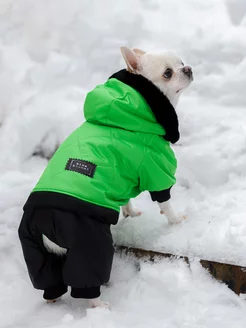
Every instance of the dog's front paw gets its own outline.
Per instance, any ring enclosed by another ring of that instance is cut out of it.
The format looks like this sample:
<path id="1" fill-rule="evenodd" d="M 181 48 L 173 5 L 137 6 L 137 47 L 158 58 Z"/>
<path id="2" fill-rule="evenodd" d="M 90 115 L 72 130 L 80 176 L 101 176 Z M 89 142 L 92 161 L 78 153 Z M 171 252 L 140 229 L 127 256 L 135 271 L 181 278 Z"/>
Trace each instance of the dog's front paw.
<path id="1" fill-rule="evenodd" d="M 165 215 L 168 220 L 169 223 L 172 224 L 178 224 L 186 220 L 187 218 L 187 216 L 183 214 L 171 215 L 169 214 L 171 213 L 166 213 L 166 212 L 162 210 L 161 209 L 160 214 Z M 173 214 L 172 212 L 171 214 Z"/>
<path id="2" fill-rule="evenodd" d="M 187 216 L 185 215 L 179 215 L 176 217 L 172 217 L 174 218 L 169 219 L 169 223 L 172 224 L 177 224 L 181 223 L 187 219 Z"/>
<path id="3" fill-rule="evenodd" d="M 142 212 L 137 210 L 131 209 L 123 208 L 122 213 L 123 211 L 123 216 L 126 218 L 130 216 L 131 217 L 136 217 L 141 215 L 142 213 Z"/>

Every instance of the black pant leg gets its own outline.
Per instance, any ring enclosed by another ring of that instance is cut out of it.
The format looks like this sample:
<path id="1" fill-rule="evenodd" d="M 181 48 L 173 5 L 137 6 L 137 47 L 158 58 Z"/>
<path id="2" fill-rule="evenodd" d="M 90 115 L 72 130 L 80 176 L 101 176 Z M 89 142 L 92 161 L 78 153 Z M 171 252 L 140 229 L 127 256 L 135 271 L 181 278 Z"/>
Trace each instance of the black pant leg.
<path id="1" fill-rule="evenodd" d="M 109 281 L 110 276 L 114 252 L 113 242 L 109 224 L 103 223 L 92 218 L 94 217 L 84 216 L 79 218 L 78 224 L 72 245 L 68 250 L 65 263 L 63 269 L 63 278 L 65 283 L 73 288 L 72 296 L 77 297 L 79 295 L 83 295 L 83 289 L 88 288 L 98 288 L 96 293 L 98 298 L 100 294 L 99 290 L 100 286 Z M 85 298 L 89 290 L 84 290 L 84 296 L 79 296 Z"/>
<path id="2" fill-rule="evenodd" d="M 72 287 L 71 290 L 71 295 L 74 299 L 75 298 L 92 299 L 97 298 L 101 295 L 100 288 L 100 286 L 96 287 L 82 288 L 76 288 Z"/>
<path id="3" fill-rule="evenodd" d="M 114 251 L 112 238 L 109 224 L 104 222 L 100 222 L 91 215 L 87 214 L 78 215 L 71 212 L 54 209 L 43 209 L 26 210 L 19 228 L 19 235 L 21 242 L 25 259 L 30 277 L 34 287 L 45 291 L 44 296 L 45 299 L 52 299 L 60 296 L 61 292 L 66 292 L 66 286 L 72 286 L 72 296 L 78 298 L 97 298 L 100 294 L 100 286 L 109 281 L 112 264 Z M 45 234 L 50 240 L 63 247 L 68 249 L 66 256 L 62 257 L 49 253 L 43 245 L 42 234 Z"/>
<path id="4" fill-rule="evenodd" d="M 41 212 L 37 209 L 29 209 L 24 212 L 18 231 L 19 237 L 20 239 L 24 257 L 27 267 L 30 278 L 34 287 L 34 288 L 44 290 L 54 286 L 64 286 L 62 275 L 62 269 L 64 261 L 63 257 L 52 254 L 47 251 L 43 244 L 42 238 L 42 234 L 37 229 L 35 223 L 36 218 L 45 213 Z M 52 225 L 52 220 L 50 220 L 50 224 Z M 48 211 L 45 215 L 49 215 Z"/>

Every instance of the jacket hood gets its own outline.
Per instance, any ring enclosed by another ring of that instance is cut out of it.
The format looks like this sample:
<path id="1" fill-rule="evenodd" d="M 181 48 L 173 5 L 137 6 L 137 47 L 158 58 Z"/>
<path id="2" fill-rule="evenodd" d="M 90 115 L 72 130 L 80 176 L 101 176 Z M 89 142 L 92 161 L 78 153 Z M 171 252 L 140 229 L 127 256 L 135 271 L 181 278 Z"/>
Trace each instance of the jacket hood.
<path id="1" fill-rule="evenodd" d="M 132 87 L 122 82 L 115 78 L 110 78 L 105 84 L 99 85 L 97 87 L 87 94 L 84 105 L 84 113 L 86 121 L 91 123 L 119 128 L 132 131 L 148 133 L 164 136 L 166 134 L 165 130 L 156 120 L 156 118 L 151 109 L 142 95 Z"/>

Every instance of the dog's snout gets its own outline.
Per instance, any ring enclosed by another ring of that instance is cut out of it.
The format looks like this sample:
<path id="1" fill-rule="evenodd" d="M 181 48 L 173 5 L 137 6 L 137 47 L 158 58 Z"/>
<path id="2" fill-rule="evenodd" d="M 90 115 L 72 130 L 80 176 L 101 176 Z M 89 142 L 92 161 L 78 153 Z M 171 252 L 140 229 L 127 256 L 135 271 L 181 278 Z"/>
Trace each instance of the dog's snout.
<path id="1" fill-rule="evenodd" d="M 186 74 L 189 78 L 191 78 L 193 74 L 192 69 L 190 66 L 187 66 L 183 67 L 183 71 L 185 75 Z"/>

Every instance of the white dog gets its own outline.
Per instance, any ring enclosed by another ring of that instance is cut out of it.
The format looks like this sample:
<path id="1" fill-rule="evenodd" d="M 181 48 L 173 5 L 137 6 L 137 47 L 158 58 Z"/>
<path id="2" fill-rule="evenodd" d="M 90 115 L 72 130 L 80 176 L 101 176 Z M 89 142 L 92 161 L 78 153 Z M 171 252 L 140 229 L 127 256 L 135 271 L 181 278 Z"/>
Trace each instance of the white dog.
<path id="1" fill-rule="evenodd" d="M 154 84 L 168 99 L 174 108 L 176 107 L 180 96 L 183 90 L 188 87 L 193 79 L 192 67 L 184 65 L 180 58 L 170 53 L 153 54 L 145 52 L 139 49 L 131 49 L 123 46 L 121 49 L 122 54 L 127 66 L 127 71 L 133 74 L 142 76 Z M 159 204 L 161 214 L 165 214 L 165 215 L 170 223 L 177 223 L 182 221 L 185 217 L 180 217 L 175 213 L 168 200 Z M 58 254 L 62 254 L 66 253 L 66 249 L 58 246 L 51 241 L 45 236 L 43 236 L 43 242 L 48 251 Z M 122 208 L 124 217 L 131 216 L 133 217 L 142 214 L 134 210 L 130 202 Z M 108 307 L 107 303 L 101 301 L 100 298 L 89 300 L 91 307 L 104 306 Z"/>

